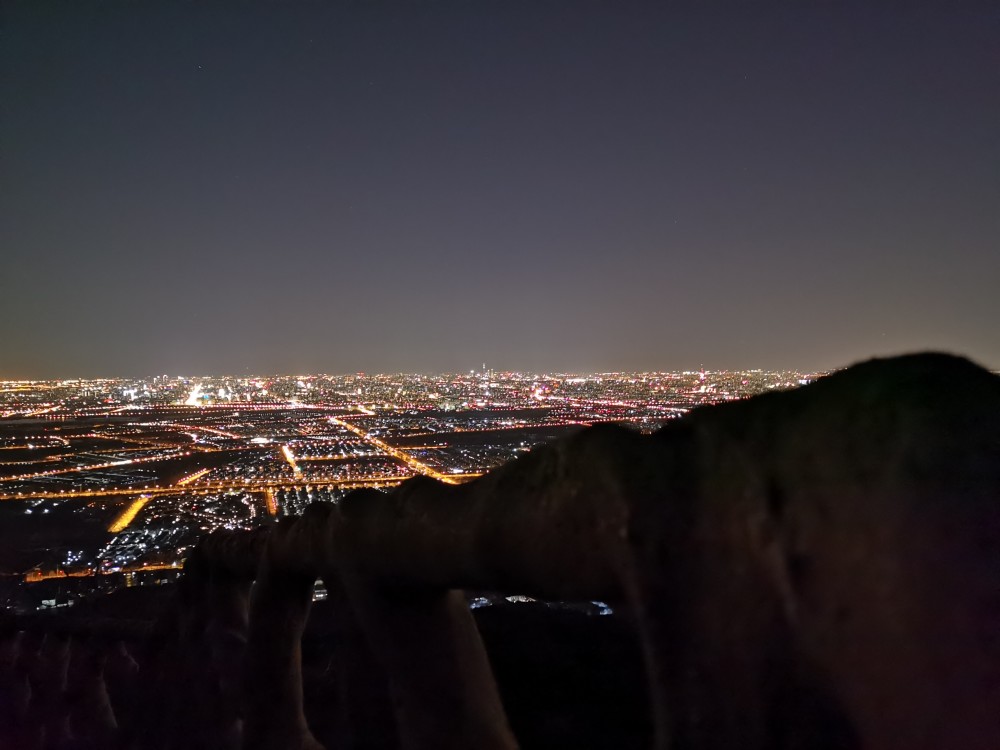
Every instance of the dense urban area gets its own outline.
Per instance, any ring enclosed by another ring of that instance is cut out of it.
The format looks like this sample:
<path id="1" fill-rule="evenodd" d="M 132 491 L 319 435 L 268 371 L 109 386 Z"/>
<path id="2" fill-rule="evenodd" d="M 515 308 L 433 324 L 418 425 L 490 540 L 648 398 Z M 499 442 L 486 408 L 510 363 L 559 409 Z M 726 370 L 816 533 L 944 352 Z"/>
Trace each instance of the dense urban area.
<path id="1" fill-rule="evenodd" d="M 813 373 L 753 371 L 702 371 L 582 375 L 494 372 L 484 368 L 461 375 L 376 375 L 251 377 L 158 377 L 142 380 L 0 381 L 0 593 L 5 607 L 25 611 L 70 606 L 80 599 L 124 587 L 171 582 L 179 575 L 187 549 L 203 534 L 220 527 L 249 529 L 287 515 L 297 515 L 313 501 L 335 502 L 355 487 L 387 488 L 419 473 L 452 483 L 469 480 L 539 445 L 598 422 L 625 423 L 647 433 L 695 407 L 798 386 L 819 376 Z"/>

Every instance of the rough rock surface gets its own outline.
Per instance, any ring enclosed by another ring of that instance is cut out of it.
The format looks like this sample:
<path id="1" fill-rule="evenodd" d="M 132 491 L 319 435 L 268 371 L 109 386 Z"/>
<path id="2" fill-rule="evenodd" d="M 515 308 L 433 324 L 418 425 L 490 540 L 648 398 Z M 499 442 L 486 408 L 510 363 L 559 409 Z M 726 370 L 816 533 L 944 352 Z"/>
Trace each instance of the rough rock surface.
<path id="1" fill-rule="evenodd" d="M 592 428 L 546 446 L 458 488 L 418 477 L 391 492 L 355 491 L 336 506 L 312 505 L 303 517 L 262 532 L 212 534 L 189 559 L 179 595 L 139 654 L 132 723 L 106 711 L 107 696 L 122 692 L 101 682 L 101 655 L 89 650 L 71 672 L 65 638 L 12 636 L 0 647 L 0 676 L 5 718 L 26 748 L 117 735 L 122 747 L 316 748 L 320 747 L 511 748 L 523 724 L 503 708 L 525 709 L 508 689 L 506 663 L 492 665 L 459 589 L 529 594 L 550 600 L 609 600 L 634 626 L 644 672 L 655 747 L 687 750 L 831 748 L 939 750 L 1000 748 L 1000 379 L 960 358 L 929 354 L 866 362 L 797 390 L 697 410 L 650 437 L 610 425 Z M 309 590 L 319 576 L 332 594 L 325 682 L 303 657 L 302 634 L 309 631 Z M 88 729 L 62 699 L 72 682 L 79 705 L 99 706 Z M 623 744 L 645 741 L 649 730 L 641 711 Z M 327 694 L 331 712 L 317 722 L 316 695 Z"/>

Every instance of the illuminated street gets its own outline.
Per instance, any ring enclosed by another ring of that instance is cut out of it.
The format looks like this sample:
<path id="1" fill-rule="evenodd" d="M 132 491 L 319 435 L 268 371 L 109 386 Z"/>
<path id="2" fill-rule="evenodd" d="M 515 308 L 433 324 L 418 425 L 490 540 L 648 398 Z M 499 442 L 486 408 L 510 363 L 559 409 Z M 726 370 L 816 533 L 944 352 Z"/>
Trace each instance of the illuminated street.
<path id="1" fill-rule="evenodd" d="M 351 489 L 390 488 L 418 474 L 451 484 L 467 481 L 544 443 L 598 422 L 619 422 L 647 432 L 700 404 L 737 399 L 753 393 L 797 386 L 812 375 L 758 372 L 614 373 L 595 375 L 501 373 L 485 370 L 445 375 L 369 375 L 78 381 L 0 382 L 0 511 L 27 528 L 45 528 L 59 534 L 59 544 L 31 547 L 32 534 L 13 540 L 7 569 L 27 581 L 100 580 L 103 586 L 169 580 L 198 536 L 217 528 L 248 529 L 302 512 L 312 502 L 336 502 Z"/>

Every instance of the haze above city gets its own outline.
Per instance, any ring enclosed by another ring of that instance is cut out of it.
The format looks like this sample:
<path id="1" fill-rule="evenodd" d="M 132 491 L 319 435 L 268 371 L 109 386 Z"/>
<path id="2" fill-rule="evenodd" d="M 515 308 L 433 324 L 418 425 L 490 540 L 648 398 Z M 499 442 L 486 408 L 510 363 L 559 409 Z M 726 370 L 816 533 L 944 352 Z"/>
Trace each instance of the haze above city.
<path id="1" fill-rule="evenodd" d="M 0 61 L 0 193 L 0 379 L 379 372 L 466 372 L 485 363 L 497 371 L 580 372 L 766 368 L 817 372 L 876 355 L 927 349 L 949 350 L 999 368 L 1000 188 L 1000 69 L 995 62 L 1000 13 L 993 2 L 814 6 L 788 3 L 686 5 L 647 3 L 61 3 L 27 0 L 5 3 Z"/>

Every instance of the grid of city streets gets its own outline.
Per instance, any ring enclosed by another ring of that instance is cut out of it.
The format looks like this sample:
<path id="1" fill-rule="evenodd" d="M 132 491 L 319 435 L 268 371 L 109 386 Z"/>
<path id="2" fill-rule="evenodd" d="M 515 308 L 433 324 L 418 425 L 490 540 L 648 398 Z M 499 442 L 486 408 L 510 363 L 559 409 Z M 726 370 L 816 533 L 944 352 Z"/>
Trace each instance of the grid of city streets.
<path id="1" fill-rule="evenodd" d="M 465 482 L 533 448 L 598 422 L 623 422 L 647 433 L 698 405 L 742 398 L 768 390 L 794 387 L 816 376 L 793 372 L 733 372 L 613 373 L 583 376 L 500 373 L 485 370 L 459 375 L 366 375 L 257 378 L 159 377 L 145 380 L 21 381 L 0 383 L 0 522 L 4 531 L 3 575 L 25 583 L 81 578 L 92 588 L 170 581 L 179 569 L 188 549 L 200 536 L 216 528 L 252 528 L 282 516 L 299 514 L 312 501 L 335 502 L 353 488 L 389 488 L 420 473 L 448 482 Z"/>

